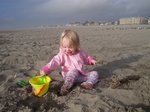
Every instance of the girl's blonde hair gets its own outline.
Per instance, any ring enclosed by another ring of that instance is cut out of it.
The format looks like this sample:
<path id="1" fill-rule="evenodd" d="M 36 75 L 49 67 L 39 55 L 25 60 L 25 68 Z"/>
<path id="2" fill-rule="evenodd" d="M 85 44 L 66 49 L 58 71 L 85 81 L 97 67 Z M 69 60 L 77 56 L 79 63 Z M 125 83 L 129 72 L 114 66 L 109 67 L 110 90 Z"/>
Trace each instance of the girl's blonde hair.
<path id="1" fill-rule="evenodd" d="M 64 38 L 65 38 L 69 40 L 70 42 L 70 43 L 76 52 L 78 52 L 79 51 L 80 43 L 79 37 L 77 33 L 77 32 L 70 30 L 64 30 L 61 35 L 60 40 L 60 46 L 62 46 L 63 37 Z"/>

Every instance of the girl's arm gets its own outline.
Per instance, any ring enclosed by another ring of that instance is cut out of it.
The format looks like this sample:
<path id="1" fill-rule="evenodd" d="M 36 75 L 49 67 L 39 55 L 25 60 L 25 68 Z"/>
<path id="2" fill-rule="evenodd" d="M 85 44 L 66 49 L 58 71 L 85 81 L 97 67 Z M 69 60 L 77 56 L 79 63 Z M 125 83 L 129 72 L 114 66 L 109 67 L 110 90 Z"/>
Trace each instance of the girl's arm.
<path id="1" fill-rule="evenodd" d="M 47 75 L 51 73 L 51 72 L 56 70 L 62 63 L 62 59 L 60 53 L 58 54 L 52 58 L 52 59 L 48 64 L 43 67 L 42 68 L 40 71 L 40 75 Z"/>
<path id="2" fill-rule="evenodd" d="M 96 60 L 94 59 L 89 55 L 83 51 L 81 52 L 83 53 L 81 53 L 85 64 L 90 65 L 95 65 L 96 64 Z"/>

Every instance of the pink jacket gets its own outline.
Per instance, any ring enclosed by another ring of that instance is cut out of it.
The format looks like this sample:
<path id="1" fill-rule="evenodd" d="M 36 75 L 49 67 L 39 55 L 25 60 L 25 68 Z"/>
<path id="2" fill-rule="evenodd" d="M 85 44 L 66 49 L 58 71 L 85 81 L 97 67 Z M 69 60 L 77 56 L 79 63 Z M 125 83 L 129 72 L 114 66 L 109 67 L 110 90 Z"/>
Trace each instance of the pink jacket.
<path id="1" fill-rule="evenodd" d="M 61 51 L 56 55 L 55 55 L 49 63 L 42 68 L 42 70 L 46 73 L 44 74 L 49 74 L 53 71 L 56 70 L 60 65 L 62 69 L 62 76 L 64 77 L 67 72 L 74 69 L 80 70 L 78 71 L 83 75 L 87 75 L 85 74 L 89 71 L 84 70 L 83 67 L 84 63 L 86 65 L 92 65 L 91 61 L 94 59 L 86 53 L 84 51 L 80 50 L 79 52 L 73 55 L 67 55 Z"/>

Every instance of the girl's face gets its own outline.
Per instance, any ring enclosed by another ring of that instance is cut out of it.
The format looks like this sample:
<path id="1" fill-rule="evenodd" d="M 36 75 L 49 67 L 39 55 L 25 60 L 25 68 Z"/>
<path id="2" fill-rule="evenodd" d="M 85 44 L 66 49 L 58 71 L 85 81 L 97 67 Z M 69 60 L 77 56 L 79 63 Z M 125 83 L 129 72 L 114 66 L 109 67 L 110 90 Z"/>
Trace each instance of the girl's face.
<path id="1" fill-rule="evenodd" d="M 62 49 L 65 54 L 69 55 L 73 55 L 75 52 L 75 51 L 72 44 L 71 43 L 67 38 L 63 38 L 62 43 Z"/>

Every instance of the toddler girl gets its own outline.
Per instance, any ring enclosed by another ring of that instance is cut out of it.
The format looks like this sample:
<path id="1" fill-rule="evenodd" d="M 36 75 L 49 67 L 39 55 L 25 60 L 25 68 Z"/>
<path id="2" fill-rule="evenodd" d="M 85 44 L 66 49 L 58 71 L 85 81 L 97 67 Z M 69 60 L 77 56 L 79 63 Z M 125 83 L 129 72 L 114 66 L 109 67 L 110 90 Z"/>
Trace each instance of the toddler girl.
<path id="1" fill-rule="evenodd" d="M 62 32 L 60 40 L 60 49 L 58 54 L 53 57 L 51 61 L 40 70 L 40 75 L 45 75 L 49 74 L 53 71 L 55 71 L 60 65 L 62 69 L 62 70 L 61 74 L 64 80 L 63 86 L 61 88 L 60 94 L 62 95 L 66 94 L 71 87 L 72 87 L 75 82 L 80 82 L 82 87 L 86 89 L 92 89 L 94 84 L 97 82 L 98 78 L 98 73 L 95 71 L 90 71 L 90 72 L 83 69 L 83 65 L 92 65 L 96 64 L 96 61 L 90 56 L 80 49 L 80 42 L 78 34 L 74 31 L 70 30 L 64 30 L 66 31 Z"/>

